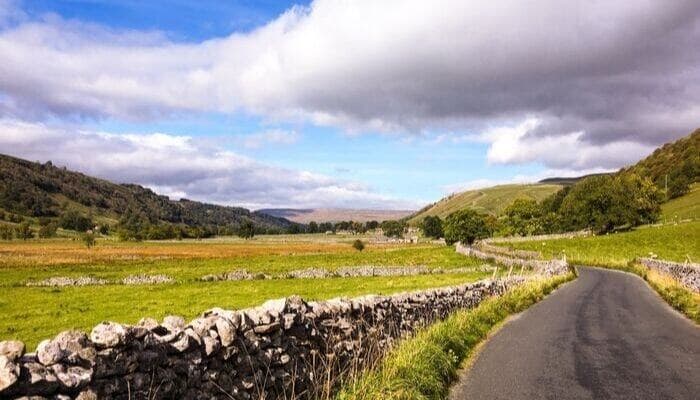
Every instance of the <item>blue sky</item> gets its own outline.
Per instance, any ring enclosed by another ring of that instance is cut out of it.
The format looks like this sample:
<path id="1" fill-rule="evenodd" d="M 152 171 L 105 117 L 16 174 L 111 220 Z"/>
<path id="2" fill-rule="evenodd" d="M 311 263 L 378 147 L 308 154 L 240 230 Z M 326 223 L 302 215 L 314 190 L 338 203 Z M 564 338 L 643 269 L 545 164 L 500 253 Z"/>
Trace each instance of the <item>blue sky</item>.
<path id="1" fill-rule="evenodd" d="M 669 7 L 654 1 L 637 10 L 605 3 L 582 8 L 574 20 L 567 8 L 554 1 L 537 1 L 528 10 L 532 18 L 523 18 L 522 4 L 505 0 L 491 6 L 478 2 L 439 0 L 431 8 L 423 2 L 321 0 L 316 2 L 252 1 L 218 1 L 0 0 L 0 52 L 6 56 L 0 75 L 0 152 L 40 161 L 52 161 L 116 181 L 136 181 L 168 195 L 252 207 L 315 207 L 416 208 L 454 191 L 509 182 L 533 182 L 545 177 L 608 171 L 636 161 L 659 144 L 687 134 L 697 123 L 698 51 L 688 51 L 697 33 L 692 27 L 700 12 L 692 3 Z M 635 45 L 659 34 L 675 44 L 671 49 L 664 40 L 644 48 Z M 681 75 L 688 88 L 675 85 Z M 654 24 L 648 24 L 647 15 L 657 15 Z"/>

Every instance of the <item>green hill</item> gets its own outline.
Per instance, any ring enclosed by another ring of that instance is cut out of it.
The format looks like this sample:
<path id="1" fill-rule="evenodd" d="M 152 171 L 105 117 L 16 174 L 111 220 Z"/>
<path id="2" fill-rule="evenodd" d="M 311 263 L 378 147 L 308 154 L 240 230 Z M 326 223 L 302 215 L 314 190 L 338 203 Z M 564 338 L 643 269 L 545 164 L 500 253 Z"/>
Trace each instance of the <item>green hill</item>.
<path id="1" fill-rule="evenodd" d="M 696 184 L 690 185 L 690 189 L 688 193 L 680 197 L 671 200 L 662 205 L 662 221 L 700 220 L 700 184 Z"/>
<path id="2" fill-rule="evenodd" d="M 31 218 L 56 218 L 71 210 L 89 216 L 97 223 L 115 224 L 126 212 L 139 215 L 151 223 L 163 222 L 186 225 L 190 227 L 236 227 L 246 220 L 252 222 L 259 231 L 283 231 L 290 227 L 293 223 L 285 219 L 250 211 L 244 208 L 213 205 L 184 199 L 177 201 L 170 200 L 167 196 L 159 195 L 147 188 L 133 184 L 117 184 L 55 166 L 50 162 L 42 164 L 28 161 L 0 154 L 0 211 Z"/>
<path id="3" fill-rule="evenodd" d="M 699 182 L 700 178 L 700 128 L 689 135 L 676 141 L 665 144 L 657 149 L 649 156 L 634 165 L 621 170 L 633 172 L 641 176 L 650 178 L 660 189 L 665 190 L 668 186 L 668 198 L 672 199 L 681 196 L 687 192 L 691 184 Z"/>
<path id="4" fill-rule="evenodd" d="M 479 211 L 494 214 L 498 214 L 516 199 L 521 198 L 533 199 L 539 201 L 561 189 L 563 185 L 553 184 L 509 184 L 474 190 L 467 191 L 451 195 L 421 210 L 409 218 L 409 223 L 417 223 L 426 216 L 431 215 L 436 215 L 443 218 L 455 211 L 466 208 L 472 208 Z"/>

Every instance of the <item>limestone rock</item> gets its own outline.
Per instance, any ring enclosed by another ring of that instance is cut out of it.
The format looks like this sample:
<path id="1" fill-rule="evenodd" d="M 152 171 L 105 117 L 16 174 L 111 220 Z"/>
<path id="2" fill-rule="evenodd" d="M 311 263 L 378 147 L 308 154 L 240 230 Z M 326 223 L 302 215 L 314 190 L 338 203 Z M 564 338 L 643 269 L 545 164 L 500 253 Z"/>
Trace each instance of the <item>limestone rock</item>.
<path id="1" fill-rule="evenodd" d="M 104 347 L 115 347 L 123 343 L 126 337 L 126 330 L 122 325 L 111 322 L 103 322 L 95 327 L 92 331 L 90 337 L 93 342 Z"/>
<path id="2" fill-rule="evenodd" d="M 184 330 L 185 326 L 185 321 L 183 317 L 179 316 L 174 316 L 166 316 L 163 321 L 162 325 L 171 331 L 176 332 Z"/>
<path id="3" fill-rule="evenodd" d="M 13 361 L 18 359 L 24 355 L 25 350 L 25 346 L 23 342 L 10 340 L 11 341 L 0 341 L 0 356 L 6 356 L 9 360 Z"/>
<path id="4" fill-rule="evenodd" d="M 0 392 L 13 385 L 18 380 L 20 373 L 20 367 L 11 359 L 4 355 L 0 355 Z"/>

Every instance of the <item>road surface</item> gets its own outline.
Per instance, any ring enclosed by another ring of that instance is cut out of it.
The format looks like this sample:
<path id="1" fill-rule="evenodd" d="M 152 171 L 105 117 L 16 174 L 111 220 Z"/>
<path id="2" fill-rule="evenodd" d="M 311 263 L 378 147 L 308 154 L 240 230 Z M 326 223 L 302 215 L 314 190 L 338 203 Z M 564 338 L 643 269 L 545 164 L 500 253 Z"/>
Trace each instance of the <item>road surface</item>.
<path id="1" fill-rule="evenodd" d="M 589 399 L 700 399 L 700 328 L 671 309 L 638 277 L 620 272 L 593 268 L 579 268 L 580 276 L 509 322 L 486 343 L 472 367 L 451 390 L 450 400 Z"/>

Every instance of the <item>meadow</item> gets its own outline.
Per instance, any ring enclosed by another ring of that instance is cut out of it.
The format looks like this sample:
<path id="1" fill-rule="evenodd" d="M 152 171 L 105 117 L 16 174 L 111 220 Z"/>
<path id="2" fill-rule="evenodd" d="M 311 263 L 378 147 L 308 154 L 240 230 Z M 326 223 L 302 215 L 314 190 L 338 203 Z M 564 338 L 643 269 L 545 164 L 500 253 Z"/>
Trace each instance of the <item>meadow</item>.
<path id="1" fill-rule="evenodd" d="M 367 294 L 384 294 L 457 284 L 487 278 L 492 273 L 480 271 L 483 262 L 457 254 L 452 247 L 432 244 L 368 244 L 362 253 L 350 247 L 352 237 L 313 235 L 258 237 L 253 240 L 221 239 L 197 241 L 149 242 L 135 243 L 100 240 L 95 248 L 87 249 L 81 242 L 63 239 L 0 242 L 0 339 L 18 339 L 26 342 L 30 350 L 40 341 L 66 329 L 89 330 L 103 319 L 133 324 L 143 317 L 161 318 L 174 313 L 190 319 L 213 306 L 234 309 L 259 305 L 267 300 L 296 294 L 310 300 Z M 421 266 L 444 269 L 474 267 L 472 271 L 429 275 L 385 277 L 262 280 L 203 282 L 199 279 L 204 275 L 223 273 L 241 269 L 256 273 L 276 274 L 313 267 L 331 270 L 339 267 L 368 266 Z M 86 276 L 114 281 L 133 274 L 166 274 L 176 281 L 170 284 L 125 286 L 121 284 L 75 287 L 25 287 L 26 283 L 51 277 L 73 277 Z"/>
<path id="2" fill-rule="evenodd" d="M 566 255 L 568 262 L 575 264 L 601 266 L 624 267 L 635 258 L 655 256 L 662 259 L 681 262 L 688 260 L 700 263 L 700 220 L 682 223 L 638 227 L 634 231 L 580 238 L 508 243 L 503 245 L 513 248 L 539 251 L 546 258 L 560 257 Z"/>

